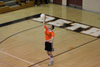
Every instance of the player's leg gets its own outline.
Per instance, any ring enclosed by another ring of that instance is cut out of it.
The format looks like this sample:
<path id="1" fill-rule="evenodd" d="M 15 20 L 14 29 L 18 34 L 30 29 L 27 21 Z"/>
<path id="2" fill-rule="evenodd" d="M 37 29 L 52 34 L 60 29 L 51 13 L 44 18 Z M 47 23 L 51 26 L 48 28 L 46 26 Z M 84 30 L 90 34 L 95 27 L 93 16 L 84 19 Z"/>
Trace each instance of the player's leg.
<path id="1" fill-rule="evenodd" d="M 48 57 L 49 55 L 52 59 L 53 57 L 53 56 L 52 52 L 47 51 Z"/>
<path id="2" fill-rule="evenodd" d="M 48 65 L 52 65 L 53 63 L 53 57 L 52 50 L 53 52 L 52 43 L 46 42 L 45 43 L 45 49 L 50 59 L 50 61 Z"/>
<path id="3" fill-rule="evenodd" d="M 47 53 L 50 59 L 50 61 L 48 65 L 52 65 L 53 63 L 53 56 L 52 52 L 47 51 Z"/>
<path id="4" fill-rule="evenodd" d="M 50 61 L 48 65 L 52 65 L 53 63 L 53 56 L 52 52 L 48 52 L 50 59 Z"/>

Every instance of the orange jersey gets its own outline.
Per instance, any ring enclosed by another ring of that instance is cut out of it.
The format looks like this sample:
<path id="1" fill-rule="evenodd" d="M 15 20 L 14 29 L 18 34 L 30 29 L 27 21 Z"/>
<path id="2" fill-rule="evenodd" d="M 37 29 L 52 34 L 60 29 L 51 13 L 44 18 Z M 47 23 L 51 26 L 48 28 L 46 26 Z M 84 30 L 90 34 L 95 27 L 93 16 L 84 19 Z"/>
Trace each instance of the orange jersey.
<path id="1" fill-rule="evenodd" d="M 45 35 L 45 40 L 50 40 L 53 36 L 54 38 L 54 32 L 53 31 L 49 31 L 46 25 L 44 26 L 45 30 L 45 33 L 44 31 Z"/>

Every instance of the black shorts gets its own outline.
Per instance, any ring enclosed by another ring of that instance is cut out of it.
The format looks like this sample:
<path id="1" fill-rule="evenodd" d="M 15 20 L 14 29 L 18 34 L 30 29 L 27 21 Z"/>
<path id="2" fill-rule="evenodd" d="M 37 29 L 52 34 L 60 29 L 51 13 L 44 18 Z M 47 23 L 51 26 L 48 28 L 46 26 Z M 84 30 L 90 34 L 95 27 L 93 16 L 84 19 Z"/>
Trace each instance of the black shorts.
<path id="1" fill-rule="evenodd" d="M 52 43 L 46 42 L 45 43 L 45 50 L 47 51 L 51 51 L 49 52 L 54 51 L 53 46 L 52 48 Z"/>

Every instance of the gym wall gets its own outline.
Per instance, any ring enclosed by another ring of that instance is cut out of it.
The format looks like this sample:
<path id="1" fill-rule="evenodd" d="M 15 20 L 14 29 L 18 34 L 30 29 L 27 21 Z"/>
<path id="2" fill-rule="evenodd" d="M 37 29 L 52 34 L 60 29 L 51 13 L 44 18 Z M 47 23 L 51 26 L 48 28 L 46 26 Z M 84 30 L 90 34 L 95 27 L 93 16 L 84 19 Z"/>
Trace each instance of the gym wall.
<path id="1" fill-rule="evenodd" d="M 88 11 L 98 13 L 100 13 L 100 0 L 83 0 L 82 5 L 83 3 L 82 9 Z M 66 5 L 65 6 L 67 5 L 67 0 L 62 0 L 62 5 Z M 50 1 L 53 2 L 53 0 Z"/>
<path id="2" fill-rule="evenodd" d="M 89 11 L 93 12 L 100 13 L 100 0 L 83 0 L 83 9 Z"/>

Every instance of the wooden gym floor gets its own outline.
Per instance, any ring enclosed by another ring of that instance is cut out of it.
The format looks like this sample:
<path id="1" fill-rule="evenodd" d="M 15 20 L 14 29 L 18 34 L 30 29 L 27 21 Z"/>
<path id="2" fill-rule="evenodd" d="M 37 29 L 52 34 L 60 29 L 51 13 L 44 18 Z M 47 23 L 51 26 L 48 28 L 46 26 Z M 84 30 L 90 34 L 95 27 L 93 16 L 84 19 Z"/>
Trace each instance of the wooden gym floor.
<path id="1" fill-rule="evenodd" d="M 44 30 L 41 23 L 31 20 L 28 20 L 13 24 L 6 26 L 0 27 L 0 67 L 39 67 L 49 67 L 48 64 L 49 60 L 47 59 L 48 57 L 45 51 L 44 50 Z M 50 67 L 100 67 L 100 39 L 98 39 L 98 38 L 86 35 L 77 33 L 72 31 L 66 30 L 59 28 L 56 27 L 54 31 L 55 31 L 55 37 L 54 44 L 55 52 L 53 53 L 55 57 L 54 58 L 55 62 L 53 63 L 55 64 Z M 37 14 L 42 13 L 43 13 L 54 16 L 79 22 L 100 28 L 100 15 L 98 14 L 93 13 L 84 11 L 77 9 L 67 7 L 53 4 L 50 4 L 46 5 L 40 6 L 28 8 L 20 10 L 7 13 L 3 14 L 0 15 L 0 24 L 14 20 Z"/>

